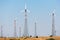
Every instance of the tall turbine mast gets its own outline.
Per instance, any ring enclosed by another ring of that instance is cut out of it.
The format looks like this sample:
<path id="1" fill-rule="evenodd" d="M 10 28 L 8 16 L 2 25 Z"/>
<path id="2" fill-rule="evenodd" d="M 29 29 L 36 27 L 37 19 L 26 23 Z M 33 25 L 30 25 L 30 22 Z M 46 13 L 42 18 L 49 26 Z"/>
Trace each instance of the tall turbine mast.
<path id="1" fill-rule="evenodd" d="M 36 21 L 35 24 L 35 38 L 37 35 L 36 25 Z"/>
<path id="2" fill-rule="evenodd" d="M 25 3 L 25 10 L 24 8 L 25 18 L 25 23 L 24 28 L 24 32 L 23 36 L 26 36 L 24 37 L 28 36 L 28 31 L 27 20 L 27 13 L 29 12 Z"/>
<path id="3" fill-rule="evenodd" d="M 14 37 L 18 36 L 16 34 L 16 20 L 14 20 Z"/>
<path id="4" fill-rule="evenodd" d="M 1 37 L 3 37 L 3 26 L 1 24 Z"/>
<path id="5" fill-rule="evenodd" d="M 21 37 L 21 27 L 19 27 L 19 37 Z"/>
<path id="6" fill-rule="evenodd" d="M 55 36 L 55 24 L 54 15 L 54 11 L 52 14 L 52 36 Z"/>

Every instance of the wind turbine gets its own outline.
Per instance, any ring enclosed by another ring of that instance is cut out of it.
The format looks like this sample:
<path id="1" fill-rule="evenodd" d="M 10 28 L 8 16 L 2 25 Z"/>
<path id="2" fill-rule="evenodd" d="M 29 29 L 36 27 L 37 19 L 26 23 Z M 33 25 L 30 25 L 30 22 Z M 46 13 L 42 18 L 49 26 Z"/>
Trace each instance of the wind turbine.
<path id="1" fill-rule="evenodd" d="M 3 37 L 3 26 L 1 24 L 1 37 Z"/>
<path id="2" fill-rule="evenodd" d="M 26 2 L 25 4 L 25 8 L 22 12 L 26 13 L 25 14 L 25 20 L 24 24 L 25 22 L 24 26 L 24 30 L 23 37 L 25 37 L 29 36 L 28 31 L 28 25 L 26 24 L 28 24 L 27 20 L 27 16 L 29 15 L 26 14 L 31 12 L 27 9 Z"/>
<path id="3" fill-rule="evenodd" d="M 21 27 L 19 27 L 19 37 L 21 37 Z"/>
<path id="4" fill-rule="evenodd" d="M 52 32 L 51 36 L 55 36 L 56 35 L 55 24 L 55 8 L 52 13 Z"/>
<path id="5" fill-rule="evenodd" d="M 35 38 L 37 36 L 37 32 L 36 27 L 37 29 L 36 21 L 35 24 Z"/>
<path id="6" fill-rule="evenodd" d="M 55 28 L 55 17 L 54 19 L 55 13 L 55 8 L 52 14 L 52 36 L 55 36 L 55 31 L 56 33 Z"/>
<path id="7" fill-rule="evenodd" d="M 16 18 L 14 21 L 14 37 L 17 37 L 16 32 Z"/>

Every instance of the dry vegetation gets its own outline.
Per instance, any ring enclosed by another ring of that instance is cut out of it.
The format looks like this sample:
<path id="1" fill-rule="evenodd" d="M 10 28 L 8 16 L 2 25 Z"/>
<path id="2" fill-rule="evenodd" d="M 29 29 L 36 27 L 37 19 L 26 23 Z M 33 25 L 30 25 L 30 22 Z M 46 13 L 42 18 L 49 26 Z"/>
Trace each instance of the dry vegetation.
<path id="1" fill-rule="evenodd" d="M 48 37 L 50 36 L 42 36 L 37 38 L 33 37 L 29 37 L 28 39 L 28 37 L 16 38 L 2 38 L 1 36 L 0 40 L 60 40 L 60 36 Z"/>

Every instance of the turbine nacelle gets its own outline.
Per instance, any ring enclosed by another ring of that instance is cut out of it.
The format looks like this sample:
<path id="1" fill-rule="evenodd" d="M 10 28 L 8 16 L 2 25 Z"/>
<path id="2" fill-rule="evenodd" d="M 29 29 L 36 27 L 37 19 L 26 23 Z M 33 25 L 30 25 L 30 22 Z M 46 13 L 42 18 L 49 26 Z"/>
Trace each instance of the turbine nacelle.
<path id="1" fill-rule="evenodd" d="M 49 13 L 50 16 L 54 16 L 52 15 L 56 16 L 55 13 L 55 8 L 52 13 Z"/>
<path id="2" fill-rule="evenodd" d="M 25 9 L 20 12 L 30 13 L 30 12 L 27 8 L 26 3 L 25 5 Z"/>

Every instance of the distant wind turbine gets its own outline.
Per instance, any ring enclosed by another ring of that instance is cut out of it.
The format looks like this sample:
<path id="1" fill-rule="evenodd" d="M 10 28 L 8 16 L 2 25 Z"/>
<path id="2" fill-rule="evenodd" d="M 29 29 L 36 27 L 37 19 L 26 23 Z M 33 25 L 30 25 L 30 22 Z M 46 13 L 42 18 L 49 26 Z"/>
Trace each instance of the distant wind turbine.
<path id="1" fill-rule="evenodd" d="M 28 24 L 27 20 L 27 16 L 29 15 L 26 14 L 31 12 L 27 9 L 26 2 L 25 4 L 25 8 L 22 12 L 26 13 L 25 14 L 25 20 L 24 31 L 23 35 L 24 37 L 29 36 L 28 31 L 28 25 L 26 24 Z"/>

